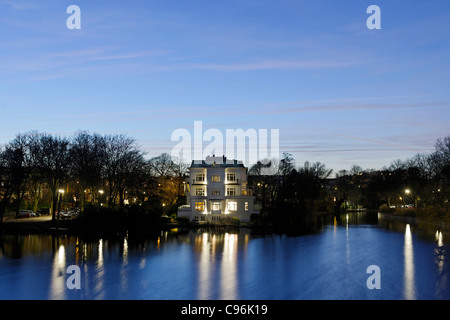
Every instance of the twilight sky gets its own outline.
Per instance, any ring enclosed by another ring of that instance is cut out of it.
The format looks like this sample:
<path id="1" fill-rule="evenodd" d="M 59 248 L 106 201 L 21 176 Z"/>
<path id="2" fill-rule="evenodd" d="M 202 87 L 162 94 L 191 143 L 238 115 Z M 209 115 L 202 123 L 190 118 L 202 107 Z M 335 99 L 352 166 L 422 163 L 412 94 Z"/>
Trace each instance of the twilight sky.
<path id="1" fill-rule="evenodd" d="M 33 130 L 69 136 L 80 130 L 104 134 L 123 133 L 135 138 L 148 157 L 171 151 L 177 143 L 170 140 L 174 129 L 184 128 L 193 133 L 194 120 L 202 121 L 204 131 L 210 128 L 225 129 L 280 129 L 280 151 L 292 152 L 298 165 L 306 161 L 320 161 L 336 171 L 358 164 L 365 169 L 379 169 L 397 159 L 407 159 L 417 153 L 431 152 L 437 139 L 450 134 L 450 0 L 419 1 L 389 0 L 226 0 L 138 0 L 120 1 L 54 0 L 42 1 L 20 0 L 0 0 L 0 145 L 7 143 L 17 134 Z M 381 7 L 381 30 L 368 30 L 366 8 L 373 4 Z M 74 4 L 81 8 L 81 30 L 68 30 L 66 8 Z"/>

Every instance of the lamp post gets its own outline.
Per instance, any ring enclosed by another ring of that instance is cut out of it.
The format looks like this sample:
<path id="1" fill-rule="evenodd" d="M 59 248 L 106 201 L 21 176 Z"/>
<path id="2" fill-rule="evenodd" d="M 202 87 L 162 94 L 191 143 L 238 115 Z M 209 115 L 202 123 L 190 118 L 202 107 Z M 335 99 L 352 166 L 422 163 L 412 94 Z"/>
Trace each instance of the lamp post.
<path id="1" fill-rule="evenodd" d="M 410 197 L 410 200 L 412 200 L 411 197 L 411 190 L 409 189 L 405 189 L 405 194 Z"/>
<path id="2" fill-rule="evenodd" d="M 58 212 L 57 223 L 57 230 L 59 226 L 60 217 L 61 213 L 61 207 L 62 197 L 64 194 L 64 189 L 60 189 L 58 190 L 59 198 Z"/>
<path id="3" fill-rule="evenodd" d="M 103 198 L 104 190 L 100 190 L 98 191 L 100 195 L 99 196 L 99 206 L 103 206 L 102 199 L 103 201 Z"/>

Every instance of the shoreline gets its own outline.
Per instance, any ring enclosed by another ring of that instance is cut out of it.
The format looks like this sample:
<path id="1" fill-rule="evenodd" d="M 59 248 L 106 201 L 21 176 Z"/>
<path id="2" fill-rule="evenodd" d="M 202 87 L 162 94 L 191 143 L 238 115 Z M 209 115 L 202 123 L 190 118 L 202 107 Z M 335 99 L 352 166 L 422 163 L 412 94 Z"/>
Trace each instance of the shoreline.
<path id="1" fill-rule="evenodd" d="M 117 235 L 129 231 L 138 234 L 147 234 L 161 230 L 168 230 L 178 228 L 194 229 L 201 228 L 218 228 L 222 227 L 245 228 L 253 229 L 256 233 L 260 232 L 265 233 L 275 231 L 269 227 L 226 225 L 198 225 L 175 222 L 161 222 L 158 224 L 145 227 L 130 227 L 126 229 L 121 229 L 115 228 L 111 229 L 103 228 L 95 229 L 95 226 L 87 226 L 82 224 L 82 222 L 76 219 L 72 220 L 68 220 L 52 221 L 52 216 L 42 216 L 34 218 L 11 218 L 7 219 L 2 222 L 0 235 L 44 234 L 100 236 L 109 235 Z M 436 228 L 450 232 L 450 225 L 443 220 L 439 220 L 432 218 L 425 218 L 406 215 L 400 215 L 389 213 L 383 213 L 376 210 L 367 210 L 363 211 L 352 211 L 348 213 L 356 212 L 377 213 L 377 218 L 392 221 L 399 221 L 419 226 Z"/>
<path id="2" fill-rule="evenodd" d="M 52 221 L 51 216 L 47 217 L 29 218 L 11 218 L 2 222 L 0 235 L 49 234 L 89 236 L 114 236 L 130 232 L 135 234 L 142 235 L 149 234 L 163 230 L 169 230 L 179 228 L 189 229 L 208 228 L 248 228 L 248 226 L 224 225 L 198 225 L 189 223 L 171 222 L 161 222 L 155 225 L 150 225 L 146 227 L 140 226 L 130 226 L 127 228 L 98 228 L 97 230 L 95 225 L 89 226 L 83 225 L 82 222 L 76 219 L 70 220 L 60 220 L 58 225 L 57 221 Z"/>
<path id="3" fill-rule="evenodd" d="M 394 221 L 399 221 L 409 223 L 418 226 L 420 225 L 426 227 L 433 227 L 450 232 L 450 224 L 443 220 L 439 220 L 434 218 L 426 218 L 413 216 L 393 214 L 387 213 L 378 212 L 379 218 L 381 214 L 383 220 L 384 219 Z"/>

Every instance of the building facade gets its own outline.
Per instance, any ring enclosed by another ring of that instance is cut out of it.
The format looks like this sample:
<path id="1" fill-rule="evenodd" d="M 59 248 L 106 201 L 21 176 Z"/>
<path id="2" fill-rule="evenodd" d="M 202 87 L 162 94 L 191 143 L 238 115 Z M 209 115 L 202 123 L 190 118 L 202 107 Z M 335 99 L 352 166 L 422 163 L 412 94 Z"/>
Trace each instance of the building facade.
<path id="1" fill-rule="evenodd" d="M 237 218 L 242 223 L 246 223 L 250 222 L 250 215 L 259 213 L 253 206 L 254 198 L 247 184 L 247 169 L 242 162 L 235 160 L 227 160 L 226 157 L 215 157 L 213 156 L 201 161 L 193 161 L 189 169 L 190 175 L 185 185 L 185 191 L 187 198 L 187 205 L 179 207 L 178 214 L 179 217 L 187 217 L 191 221 L 198 221 L 198 223 L 207 223 L 220 224 L 229 223 L 233 218 Z"/>

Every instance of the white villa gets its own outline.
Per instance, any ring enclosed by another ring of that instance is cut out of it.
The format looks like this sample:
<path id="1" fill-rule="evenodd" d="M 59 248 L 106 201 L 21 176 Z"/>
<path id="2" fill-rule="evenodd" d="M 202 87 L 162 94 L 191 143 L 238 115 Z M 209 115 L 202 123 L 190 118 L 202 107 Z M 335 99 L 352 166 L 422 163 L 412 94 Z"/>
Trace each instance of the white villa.
<path id="1" fill-rule="evenodd" d="M 190 221 L 197 221 L 201 224 L 207 222 L 215 224 L 225 223 L 233 217 L 238 218 L 241 223 L 246 223 L 250 222 L 250 215 L 260 213 L 252 207 L 254 199 L 251 192 L 247 187 L 247 169 L 241 161 L 233 160 L 227 160 L 226 157 L 214 157 L 207 156 L 206 160 L 198 161 L 193 161 L 189 169 L 190 175 L 189 179 L 185 185 L 185 192 L 187 196 L 188 205 L 179 207 L 178 214 L 179 217 L 188 217 Z"/>

